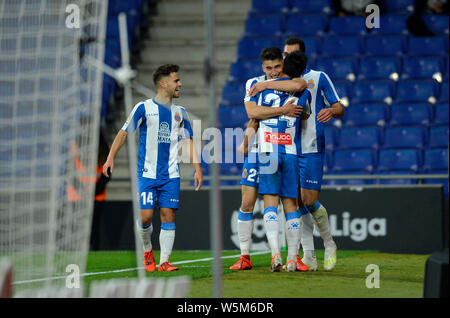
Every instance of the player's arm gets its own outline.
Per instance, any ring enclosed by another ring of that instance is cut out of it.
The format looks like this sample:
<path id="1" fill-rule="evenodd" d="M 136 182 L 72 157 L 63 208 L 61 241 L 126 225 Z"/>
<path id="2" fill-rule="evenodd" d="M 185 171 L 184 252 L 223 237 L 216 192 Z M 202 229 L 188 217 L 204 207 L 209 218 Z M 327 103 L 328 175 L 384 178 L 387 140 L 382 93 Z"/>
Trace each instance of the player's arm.
<path id="1" fill-rule="evenodd" d="M 240 152 L 244 154 L 245 155 L 247 155 L 248 151 L 249 142 L 253 139 L 255 135 L 259 125 L 259 121 L 254 119 L 250 119 L 244 134 L 244 138 L 243 142 L 239 145 L 238 150 Z"/>
<path id="2" fill-rule="evenodd" d="M 333 104 L 328 108 L 323 108 L 318 114 L 317 119 L 320 123 L 321 122 L 325 123 L 329 121 L 333 118 L 339 118 L 343 117 L 345 113 L 344 108 L 340 102 L 337 102 Z"/>
<path id="3" fill-rule="evenodd" d="M 112 174 L 114 166 L 114 159 L 117 153 L 125 142 L 127 136 L 127 132 L 125 130 L 121 129 L 120 129 L 114 140 L 109 153 L 106 161 L 104 165 L 103 166 L 103 174 L 107 177 L 111 177 L 108 173 L 108 168 L 110 173 Z"/>
<path id="4" fill-rule="evenodd" d="M 302 106 L 297 106 L 293 101 L 287 102 L 284 106 L 280 107 L 271 107 L 261 106 L 257 105 L 255 101 L 245 101 L 245 106 L 247 114 L 250 119 L 262 120 L 274 117 L 283 115 L 290 116 L 295 118 L 300 116 L 303 110 Z"/>
<path id="5" fill-rule="evenodd" d="M 194 138 L 189 138 L 189 154 L 191 162 L 192 162 L 195 169 L 194 179 L 195 191 L 198 191 L 201 187 L 203 183 L 203 176 L 199 158 L 197 153 L 193 139 Z"/>
<path id="6" fill-rule="evenodd" d="M 322 72 L 320 76 L 319 82 L 319 86 L 318 90 L 323 92 L 325 98 L 331 106 L 323 109 L 318 113 L 317 118 L 319 122 L 325 123 L 329 121 L 333 118 L 339 118 L 343 117 L 345 112 L 343 106 L 340 102 L 340 99 L 335 89 L 333 84 L 327 74 Z"/>
<path id="7" fill-rule="evenodd" d="M 301 92 L 305 90 L 307 86 L 305 80 L 301 78 L 294 78 L 294 79 L 282 81 L 267 81 L 255 83 L 250 89 L 249 94 L 251 96 L 255 96 L 259 93 L 267 89 L 271 89 L 280 91 L 289 92 Z"/>

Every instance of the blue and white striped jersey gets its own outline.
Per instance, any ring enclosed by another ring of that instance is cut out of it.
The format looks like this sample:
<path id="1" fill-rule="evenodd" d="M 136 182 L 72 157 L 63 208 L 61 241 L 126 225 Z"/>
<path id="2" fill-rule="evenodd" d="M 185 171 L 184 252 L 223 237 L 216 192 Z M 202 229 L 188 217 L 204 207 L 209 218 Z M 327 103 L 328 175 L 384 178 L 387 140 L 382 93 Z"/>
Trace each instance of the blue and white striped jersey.
<path id="1" fill-rule="evenodd" d="M 130 127 L 133 133 L 138 127 L 140 131 L 139 140 L 137 176 L 154 179 L 180 178 L 178 155 L 180 145 L 179 142 L 182 138 L 189 138 L 193 136 L 192 129 L 188 115 L 184 107 L 178 105 L 172 104 L 166 107 L 158 103 L 153 99 L 149 99 L 137 104 L 133 109 L 122 129 L 128 132 Z"/>
<path id="2" fill-rule="evenodd" d="M 311 153 L 324 152 L 325 147 L 324 124 L 317 121 L 317 115 L 323 107 L 327 107 L 339 101 L 340 99 L 334 86 L 326 73 L 319 71 L 312 70 L 307 68 L 301 77 L 306 81 L 308 90 L 311 94 L 311 112 L 310 117 L 306 120 L 302 120 L 301 147 L 301 154 Z"/>
<path id="3" fill-rule="evenodd" d="M 267 79 L 266 75 L 262 75 L 257 77 L 251 78 L 246 81 L 246 93 L 244 98 L 244 102 L 246 102 L 251 101 L 251 100 L 256 102 L 256 98 L 249 95 L 249 92 L 251 88 L 255 83 L 260 82 L 267 80 Z M 256 134 L 254 139 L 252 144 L 251 142 L 251 146 L 249 151 L 255 153 L 258 151 L 258 144 L 257 137 L 258 139 L 258 134 Z"/>
<path id="4" fill-rule="evenodd" d="M 283 115 L 259 121 L 260 123 L 258 132 L 259 148 L 259 152 L 276 152 L 288 154 L 297 154 L 300 149 L 300 145 L 301 123 L 300 118 Z M 269 107 L 281 107 L 293 99 L 296 105 L 303 106 L 303 112 L 310 114 L 311 93 L 307 90 L 302 93 L 294 95 L 280 91 L 269 89 L 256 94 L 257 105 Z M 277 80 L 289 80 L 289 78 L 275 79 Z"/>

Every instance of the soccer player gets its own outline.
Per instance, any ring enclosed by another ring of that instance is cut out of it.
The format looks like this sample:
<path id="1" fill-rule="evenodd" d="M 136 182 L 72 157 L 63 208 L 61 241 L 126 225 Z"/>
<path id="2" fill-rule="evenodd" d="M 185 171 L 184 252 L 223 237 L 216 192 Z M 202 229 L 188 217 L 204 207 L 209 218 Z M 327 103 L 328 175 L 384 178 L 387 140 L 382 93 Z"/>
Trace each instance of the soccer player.
<path id="1" fill-rule="evenodd" d="M 103 167 L 103 173 L 107 175 L 113 172 L 115 156 L 125 141 L 129 130 L 133 132 L 138 128 L 140 129 L 137 174 L 137 184 L 141 213 L 140 221 L 136 222 L 138 233 L 142 241 L 144 250 L 144 266 L 147 271 L 152 272 L 156 270 L 156 265 L 151 240 L 153 229 L 152 223 L 156 202 L 160 209 L 161 229 L 159 238 L 161 249 L 158 271 L 174 271 L 179 269 L 169 262 L 175 238 L 175 213 L 179 206 L 180 181 L 178 155 L 181 139 L 188 139 L 190 159 L 196 170 L 194 177 L 197 192 L 202 185 L 203 181 L 202 173 L 192 137 L 192 128 L 185 108 L 172 102 L 172 98 L 178 98 L 182 84 L 178 74 L 179 65 L 167 64 L 159 67 L 153 75 L 153 80 L 157 90 L 157 94 L 154 98 L 138 103 L 133 109 L 127 120 L 115 138 L 106 162 Z"/>
<path id="2" fill-rule="evenodd" d="M 262 69 L 265 75 L 249 79 L 246 83 L 246 95 L 244 98 L 244 103 L 250 119 L 245 134 L 244 140 L 240 147 L 240 151 L 246 155 L 242 173 L 241 183 L 241 205 L 238 217 L 238 235 L 240 243 L 241 257 L 230 269 L 241 270 L 247 270 L 252 268 L 252 263 L 250 257 L 250 251 L 254 222 L 254 217 L 253 212 L 255 203 L 258 196 L 258 178 L 257 143 L 253 143 L 250 151 L 248 151 L 249 144 L 258 128 L 259 120 L 274 117 L 280 115 L 285 115 L 293 117 L 297 117 L 302 113 L 302 108 L 296 105 L 291 101 L 282 107 L 274 108 L 259 106 L 255 103 L 250 101 L 251 97 L 248 93 L 250 89 L 255 83 L 271 79 L 277 79 L 282 75 L 283 59 L 280 49 L 275 47 L 270 47 L 262 50 L 260 56 L 262 63 Z M 306 82 L 297 82 L 296 91 L 303 91 L 306 87 Z"/>
<path id="3" fill-rule="evenodd" d="M 332 237 L 329 225 L 327 210 L 319 201 L 319 196 L 323 175 L 323 165 L 325 154 L 324 124 L 334 118 L 341 118 L 344 114 L 344 110 L 334 86 L 326 73 L 307 68 L 301 77 L 307 82 L 307 87 L 312 96 L 311 111 L 311 116 L 302 122 L 301 151 L 299 155 L 300 177 L 299 209 L 302 215 L 302 227 L 301 242 L 304 253 L 302 260 L 309 269 L 314 271 L 318 269 L 317 260 L 314 254 L 313 229 L 315 223 L 324 242 L 325 251 L 324 260 L 324 270 L 331 270 L 335 267 L 337 260 L 336 253 L 337 247 Z M 250 94 L 254 96 L 259 92 L 266 89 L 274 89 L 284 91 L 294 91 L 298 78 L 291 81 L 276 81 L 260 83 L 252 87 Z M 291 37 L 285 40 L 283 54 L 287 55 L 294 51 L 306 52 L 306 48 L 303 40 L 296 37 Z"/>

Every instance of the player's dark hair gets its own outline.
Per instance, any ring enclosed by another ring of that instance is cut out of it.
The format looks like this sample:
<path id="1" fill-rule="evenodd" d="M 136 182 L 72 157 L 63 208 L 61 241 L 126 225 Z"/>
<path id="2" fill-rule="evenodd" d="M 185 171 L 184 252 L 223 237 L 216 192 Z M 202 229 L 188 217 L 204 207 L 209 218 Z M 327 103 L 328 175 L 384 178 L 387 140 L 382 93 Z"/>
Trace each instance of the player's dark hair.
<path id="1" fill-rule="evenodd" d="M 306 53 L 306 47 L 304 42 L 301 38 L 295 37 L 289 37 L 284 41 L 284 45 L 299 45 L 299 50 L 303 52 L 304 53 Z"/>
<path id="2" fill-rule="evenodd" d="M 179 70 L 179 66 L 174 64 L 166 64 L 161 66 L 154 72 L 153 77 L 153 81 L 156 87 L 158 84 L 161 78 L 168 76 L 172 73 L 180 71 Z"/>
<path id="3" fill-rule="evenodd" d="M 293 51 L 285 57 L 284 61 L 283 72 L 291 78 L 296 78 L 300 77 L 306 68 L 307 62 L 307 57 L 304 52 L 300 51 Z"/>
<path id="4" fill-rule="evenodd" d="M 277 60 L 277 59 L 282 61 L 283 59 L 283 57 L 281 49 L 277 47 L 273 46 L 271 46 L 263 49 L 260 54 L 260 57 L 263 62 L 267 60 Z"/>

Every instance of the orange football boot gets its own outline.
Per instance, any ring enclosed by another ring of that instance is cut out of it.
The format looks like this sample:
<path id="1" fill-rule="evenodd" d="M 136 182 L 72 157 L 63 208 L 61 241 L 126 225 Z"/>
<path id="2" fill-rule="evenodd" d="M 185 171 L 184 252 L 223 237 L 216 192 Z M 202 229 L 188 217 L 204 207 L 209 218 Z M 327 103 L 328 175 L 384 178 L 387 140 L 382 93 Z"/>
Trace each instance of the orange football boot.
<path id="1" fill-rule="evenodd" d="M 168 262 L 165 262 L 161 264 L 158 267 L 158 271 L 175 271 L 179 270 L 179 268 L 172 265 L 172 264 Z"/>
<path id="2" fill-rule="evenodd" d="M 307 266 L 303 263 L 298 254 L 297 255 L 297 271 L 307 271 L 309 270 Z"/>
<path id="3" fill-rule="evenodd" d="M 153 254 L 153 250 L 151 250 L 147 252 L 144 249 L 144 262 L 143 262 L 145 270 L 149 272 L 152 272 L 156 270 L 156 264 L 155 259 Z"/>
<path id="4" fill-rule="evenodd" d="M 248 270 L 252 269 L 252 263 L 249 255 L 241 255 L 239 260 L 233 265 L 229 267 L 229 269 L 236 270 Z"/>

